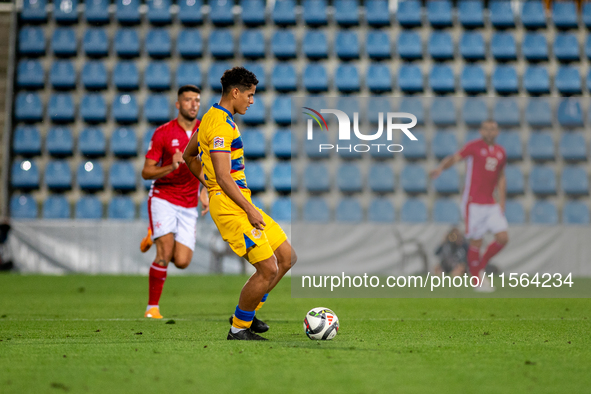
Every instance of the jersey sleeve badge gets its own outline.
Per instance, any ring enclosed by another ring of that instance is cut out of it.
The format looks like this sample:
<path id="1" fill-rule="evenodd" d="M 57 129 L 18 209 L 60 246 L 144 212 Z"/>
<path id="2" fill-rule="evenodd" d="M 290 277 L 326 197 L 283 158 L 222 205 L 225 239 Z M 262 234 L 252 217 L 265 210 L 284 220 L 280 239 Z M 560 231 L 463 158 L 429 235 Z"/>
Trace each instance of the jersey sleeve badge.
<path id="1" fill-rule="evenodd" d="M 219 148 L 224 148 L 224 138 L 222 137 L 214 137 L 214 142 L 213 147 L 214 149 Z"/>

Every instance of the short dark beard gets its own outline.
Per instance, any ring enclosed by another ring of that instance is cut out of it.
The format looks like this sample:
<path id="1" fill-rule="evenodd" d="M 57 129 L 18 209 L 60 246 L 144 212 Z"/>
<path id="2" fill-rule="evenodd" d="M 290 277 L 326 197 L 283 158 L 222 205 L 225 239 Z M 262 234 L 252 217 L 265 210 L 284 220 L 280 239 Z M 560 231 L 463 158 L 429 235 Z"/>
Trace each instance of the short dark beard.
<path id="1" fill-rule="evenodd" d="M 191 122 L 195 120 L 197 118 L 195 117 L 191 117 L 186 114 L 180 109 L 179 108 L 179 113 L 182 117 Z"/>

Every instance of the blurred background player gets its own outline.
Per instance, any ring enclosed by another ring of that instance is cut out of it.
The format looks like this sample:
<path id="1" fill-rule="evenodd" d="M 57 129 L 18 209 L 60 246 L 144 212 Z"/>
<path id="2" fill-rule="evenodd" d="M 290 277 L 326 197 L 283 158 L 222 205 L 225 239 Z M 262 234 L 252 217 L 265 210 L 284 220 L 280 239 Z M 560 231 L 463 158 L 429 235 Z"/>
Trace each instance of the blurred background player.
<path id="1" fill-rule="evenodd" d="M 481 124 L 480 131 L 481 138 L 468 143 L 458 152 L 445 158 L 436 169 L 431 172 L 430 176 L 435 179 L 445 170 L 461 160 L 467 159 L 465 184 L 462 199 L 462 212 L 464 217 L 466 236 L 470 241 L 468 253 L 468 268 L 472 276 L 479 276 L 491 258 L 499 252 L 508 242 L 508 224 L 504 214 L 506 197 L 506 180 L 504 170 L 506 162 L 506 154 L 504 148 L 494 142 L 499 132 L 497 123 L 488 119 Z M 483 236 L 489 231 L 494 234 L 494 240 L 485 251 L 484 255 L 480 256 L 480 251 Z M 475 290 L 493 291 L 485 277 L 485 283 Z M 498 185 L 498 201 L 493 196 L 494 190 Z"/>
<path id="2" fill-rule="evenodd" d="M 210 201 L 211 215 L 222 237 L 237 255 L 243 257 L 253 265 L 256 270 L 243 287 L 234 315 L 230 319 L 232 326 L 227 336 L 227 340 L 267 340 L 257 334 L 268 330 L 268 326 L 263 322 L 255 318 L 255 313 L 265 302 L 268 294 L 296 261 L 296 256 L 282 228 L 268 215 L 253 205 L 244 172 L 244 158 L 242 138 L 233 117 L 237 113 L 243 115 L 254 102 L 253 98 L 258 80 L 254 74 L 242 67 L 236 67 L 230 70 L 226 70 L 221 79 L 222 95 L 220 102 L 216 104 L 203 116 L 199 134 L 191 139 L 183 157 L 192 173 L 203 182 L 207 188 Z"/>
<path id="3" fill-rule="evenodd" d="M 462 232 L 454 226 L 446 235 L 441 245 L 439 245 L 434 254 L 439 257 L 440 263 L 434 270 L 436 275 L 440 275 L 443 273 L 453 276 L 460 276 L 464 274 L 466 270 L 467 253 L 469 246 Z"/>
<path id="4" fill-rule="evenodd" d="M 142 241 L 140 248 L 145 253 L 151 246 L 154 240 L 156 244 L 156 257 L 149 270 L 149 300 L 144 317 L 160 319 L 159 302 L 166 276 L 168 263 L 172 261 L 178 269 L 185 269 L 191 262 L 195 245 L 200 183 L 190 172 L 183 160 L 182 154 L 191 137 L 198 129 L 200 121 L 196 119 L 200 105 L 200 89 L 192 85 L 185 85 L 178 90 L 176 106 L 178 113 L 177 118 L 157 128 L 152 137 L 146 156 L 142 174 L 142 178 L 154 180 L 149 194 L 148 205 L 150 227 L 147 235 Z M 207 212 L 209 203 L 207 197 L 202 195 L 201 200 L 203 209 L 202 214 Z"/>

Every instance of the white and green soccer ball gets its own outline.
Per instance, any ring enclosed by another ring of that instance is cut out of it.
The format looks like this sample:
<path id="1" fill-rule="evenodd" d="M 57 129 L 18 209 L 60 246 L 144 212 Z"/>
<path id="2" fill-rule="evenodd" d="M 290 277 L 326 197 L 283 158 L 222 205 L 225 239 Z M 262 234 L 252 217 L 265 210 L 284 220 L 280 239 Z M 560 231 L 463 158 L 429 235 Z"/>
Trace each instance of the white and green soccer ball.
<path id="1" fill-rule="evenodd" d="M 304 331 L 309 338 L 313 340 L 330 340 L 336 336 L 339 328 L 339 320 L 335 313 L 330 309 L 322 307 L 317 307 L 309 311 L 306 315 L 304 321 Z"/>

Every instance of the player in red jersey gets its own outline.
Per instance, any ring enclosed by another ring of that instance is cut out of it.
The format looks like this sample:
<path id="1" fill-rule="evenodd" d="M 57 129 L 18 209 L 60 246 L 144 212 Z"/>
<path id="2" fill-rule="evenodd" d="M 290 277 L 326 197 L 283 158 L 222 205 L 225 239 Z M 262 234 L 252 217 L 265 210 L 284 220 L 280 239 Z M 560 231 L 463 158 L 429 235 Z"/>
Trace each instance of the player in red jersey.
<path id="1" fill-rule="evenodd" d="M 485 268 L 490 259 L 500 251 L 508 242 L 508 224 L 504 214 L 506 195 L 506 180 L 504 170 L 506 162 L 506 154 L 504 148 L 494 142 L 499 132 L 497 123 L 488 119 L 482 123 L 480 129 L 480 134 L 482 138 L 468 143 L 458 152 L 445 158 L 436 169 L 429 173 L 433 179 L 437 178 L 442 171 L 465 159 L 467 162 L 465 183 L 462 200 L 462 212 L 464 217 L 466 236 L 471 241 L 468 253 L 468 264 L 471 276 L 477 276 Z M 488 247 L 482 257 L 480 257 L 480 249 L 482 245 L 482 239 L 487 231 L 493 232 L 495 240 Z M 498 186 L 498 202 L 493 196 L 493 192 Z"/>
<path id="2" fill-rule="evenodd" d="M 176 106 L 179 112 L 177 118 L 157 128 L 152 136 L 142 172 L 142 178 L 154 180 L 149 194 L 148 205 L 150 224 L 147 237 L 142 240 L 141 251 L 148 251 L 154 239 L 156 246 L 156 257 L 150 268 L 149 277 L 149 300 L 144 317 L 162 318 L 159 309 L 159 302 L 167 272 L 168 263 L 173 262 L 177 268 L 184 269 L 191 263 L 196 240 L 196 223 L 198 215 L 197 207 L 200 199 L 203 207 L 202 215 L 207 212 L 209 203 L 205 192 L 199 197 L 200 182 L 191 174 L 183 159 L 182 155 L 191 137 L 198 129 L 200 122 L 196 117 L 200 106 L 200 89 L 192 85 L 185 85 L 178 90 Z"/>

